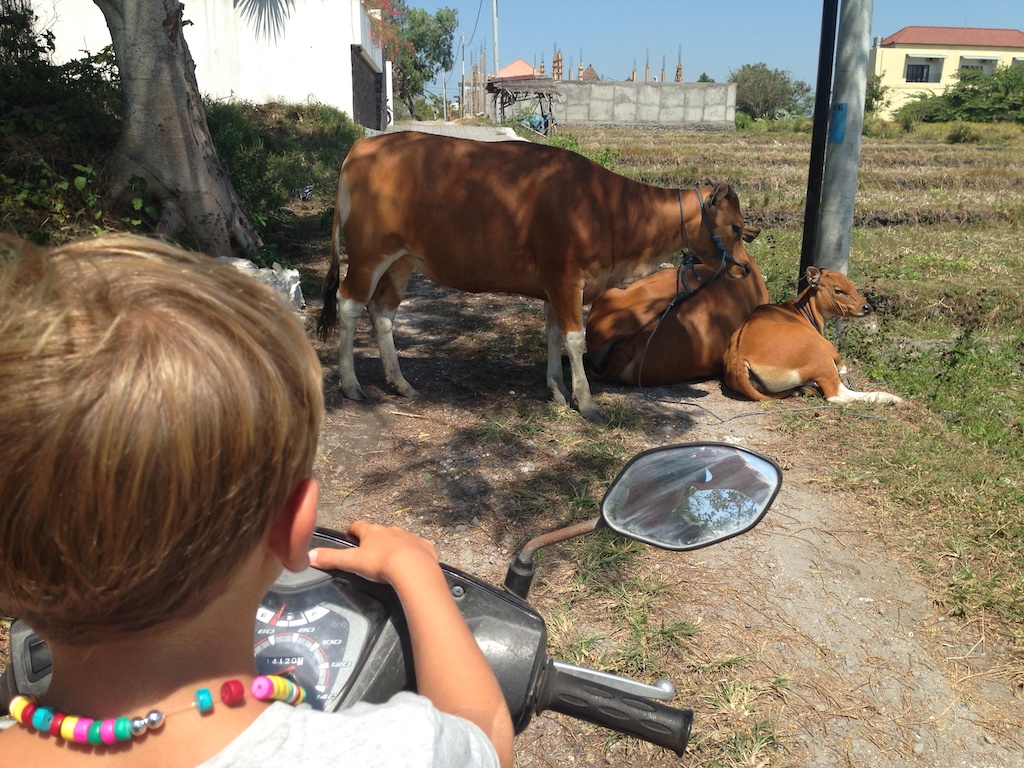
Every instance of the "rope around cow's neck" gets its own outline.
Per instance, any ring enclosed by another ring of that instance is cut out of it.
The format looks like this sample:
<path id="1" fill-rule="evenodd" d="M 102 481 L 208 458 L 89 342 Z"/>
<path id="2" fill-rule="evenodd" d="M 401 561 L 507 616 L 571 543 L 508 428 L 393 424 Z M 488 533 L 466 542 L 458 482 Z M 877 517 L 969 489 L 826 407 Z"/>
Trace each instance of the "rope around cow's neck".
<path id="1" fill-rule="evenodd" d="M 720 260 L 718 268 L 710 280 L 703 281 L 694 268 L 694 257 L 686 227 L 682 189 L 677 189 L 680 213 L 680 227 L 685 245 L 684 250 L 676 254 L 677 264 L 676 294 L 670 300 L 664 310 L 644 324 L 630 339 L 634 339 L 654 322 L 655 326 L 647 338 L 637 372 L 637 387 L 643 391 L 642 376 L 647 353 L 654 337 L 664 320 L 679 304 L 688 299 L 719 277 L 725 265 L 725 251 L 707 219 L 703 200 L 698 188 L 694 187 L 694 192 L 697 198 L 701 213 L 701 222 L 707 226 L 717 249 Z M 687 273 L 692 273 L 700 284 L 695 288 L 691 288 L 686 277 Z"/>
<path id="2" fill-rule="evenodd" d="M 809 296 L 805 296 L 802 301 L 800 297 L 795 304 L 801 311 L 812 326 L 820 335 L 824 336 L 824 325 L 821 327 L 816 323 L 812 314 L 807 307 Z M 812 289 L 808 289 L 809 292 Z"/>

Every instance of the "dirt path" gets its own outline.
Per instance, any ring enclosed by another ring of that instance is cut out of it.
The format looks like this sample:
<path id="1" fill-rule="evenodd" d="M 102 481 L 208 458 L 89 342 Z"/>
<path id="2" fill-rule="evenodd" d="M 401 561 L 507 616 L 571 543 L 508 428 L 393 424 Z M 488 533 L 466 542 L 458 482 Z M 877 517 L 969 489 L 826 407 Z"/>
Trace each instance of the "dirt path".
<path id="1" fill-rule="evenodd" d="M 607 734 L 561 716 L 541 715 L 517 740 L 518 766 L 609 765 L 709 765 L 716 753 L 701 743 L 728 740 L 731 721 L 751 732 L 747 717 L 774 721 L 774 738 L 737 749 L 734 765 L 848 767 L 907 766 L 1024 767 L 1024 700 L 999 673 L 1000 645 L 990 640 L 981 621 L 964 624 L 941 614 L 913 568 L 892 555 L 899 550 L 871 507 L 832 490 L 826 480 L 833 458 L 821 447 L 797 445 L 778 428 L 779 415 L 723 395 L 719 381 L 641 391 L 595 386 L 595 396 L 622 398 L 653 415 L 658 427 L 642 447 L 699 440 L 730 441 L 768 454 L 785 468 L 783 489 L 764 523 L 751 534 L 687 556 L 649 551 L 643 565 L 670 586 L 681 610 L 698 620 L 700 631 L 672 677 L 682 692 L 693 669 L 705 670 L 715 658 L 743 658 L 741 668 L 721 677 L 776 682 L 775 687 L 750 682 L 743 698 L 714 702 L 702 689 L 675 703 L 697 710 L 691 749 L 682 759 L 632 742 L 607 739 Z M 483 414 L 514 413 L 523 400 L 545 401 L 540 342 L 524 353 L 515 335 L 529 332 L 541 339 L 540 307 L 524 312 L 519 299 L 442 292 L 422 281 L 414 281 L 396 335 L 406 377 L 422 392 L 418 399 L 397 399 L 382 385 L 379 362 L 365 335 L 357 339 L 357 371 L 375 403 L 359 404 L 331 395 L 321 441 L 322 523 L 338 528 L 357 515 L 404 525 L 436 541 L 444 561 L 499 584 L 523 529 L 540 534 L 555 520 L 509 521 L 506 502 L 541 468 L 558 468 L 559 446 L 551 441 L 506 454 L 476 446 L 466 428 Z M 574 564 L 557 555 L 532 598 L 542 613 L 556 609 Z M 599 617 L 579 616 L 580 622 L 599 626 Z M 794 400 L 791 407 L 815 405 Z"/>

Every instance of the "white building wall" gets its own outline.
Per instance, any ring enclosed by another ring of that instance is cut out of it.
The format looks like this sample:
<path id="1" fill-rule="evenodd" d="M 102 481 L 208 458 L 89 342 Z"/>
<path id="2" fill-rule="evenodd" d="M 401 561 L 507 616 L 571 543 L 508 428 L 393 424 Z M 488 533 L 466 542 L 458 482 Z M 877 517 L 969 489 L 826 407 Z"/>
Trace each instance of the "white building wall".
<path id="1" fill-rule="evenodd" d="M 263 103 L 278 101 L 297 103 L 315 100 L 353 114 L 351 46 L 360 45 L 364 56 L 379 73 L 384 71 L 382 50 L 372 42 L 369 16 L 359 0 L 293 0 L 291 11 L 276 35 L 259 34 L 229 0 L 190 0 L 186 3 L 184 35 L 196 67 L 196 76 L 200 92 L 215 99 L 231 99 Z M 94 54 L 111 42 L 101 10 L 89 0 L 33 0 L 40 27 L 54 31 L 56 47 L 54 58 L 58 64 L 82 56 L 84 50 Z"/>

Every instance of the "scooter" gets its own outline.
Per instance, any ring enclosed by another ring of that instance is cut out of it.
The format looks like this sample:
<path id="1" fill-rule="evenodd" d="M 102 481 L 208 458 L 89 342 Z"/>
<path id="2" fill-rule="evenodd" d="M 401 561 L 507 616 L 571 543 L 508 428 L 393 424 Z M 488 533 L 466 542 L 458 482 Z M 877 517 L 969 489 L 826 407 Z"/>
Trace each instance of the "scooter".
<path id="1" fill-rule="evenodd" d="M 720 443 L 691 443 L 651 449 L 632 458 L 608 488 L 601 504 L 599 517 L 550 532 L 527 542 L 516 556 L 500 589 L 442 564 L 450 589 L 503 689 L 517 734 L 525 729 L 534 715 L 549 709 L 654 743 L 682 755 L 689 741 L 693 710 L 668 707 L 676 689 L 666 679 L 649 684 L 548 658 L 545 621 L 526 601 L 534 574 L 534 555 L 545 547 L 604 528 L 626 537 L 673 551 L 688 551 L 718 543 L 750 530 L 762 520 L 781 487 L 781 470 L 772 460 L 747 449 Z M 287 674 L 305 689 L 310 705 L 331 712 L 360 701 L 380 704 L 400 690 L 416 690 L 409 636 L 399 601 L 391 588 L 342 571 L 325 572 L 311 568 L 299 573 L 286 572 L 265 596 L 255 618 L 254 653 L 259 674 Z M 14 692 L 43 694 L 50 678 L 50 656 L 44 641 L 18 620 L 11 626 L 11 662 L 0 681 L 0 701 L 6 702 Z M 320 547 L 355 547 L 341 533 L 318 527 L 310 545 Z"/>

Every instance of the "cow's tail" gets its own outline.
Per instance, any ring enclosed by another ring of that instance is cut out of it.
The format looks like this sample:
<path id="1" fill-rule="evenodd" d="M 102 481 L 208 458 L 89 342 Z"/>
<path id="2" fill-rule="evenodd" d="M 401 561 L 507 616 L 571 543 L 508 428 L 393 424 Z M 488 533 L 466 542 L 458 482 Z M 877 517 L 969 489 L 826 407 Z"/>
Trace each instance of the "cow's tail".
<path id="1" fill-rule="evenodd" d="M 728 388 L 738 394 L 750 400 L 761 401 L 773 399 L 782 399 L 791 395 L 793 390 L 782 392 L 770 392 L 764 387 L 757 387 L 751 377 L 757 380 L 757 373 L 753 370 L 745 357 L 739 353 L 739 339 L 745 327 L 741 326 L 732 338 L 723 356 L 723 381 Z"/>
<path id="2" fill-rule="evenodd" d="M 748 399 L 758 401 L 769 399 L 766 395 L 755 388 L 750 379 L 750 369 L 746 357 L 740 353 L 740 342 L 748 324 L 744 323 L 734 333 L 729 342 L 723 355 L 723 380 L 725 385 L 734 392 Z"/>
<path id="3" fill-rule="evenodd" d="M 339 179 L 335 210 L 332 228 L 330 266 L 324 279 L 323 292 L 323 305 L 317 319 L 316 328 L 317 335 L 322 341 L 326 341 L 338 322 L 338 292 L 340 285 L 340 257 L 342 229 L 342 181 L 344 170 Z"/>

